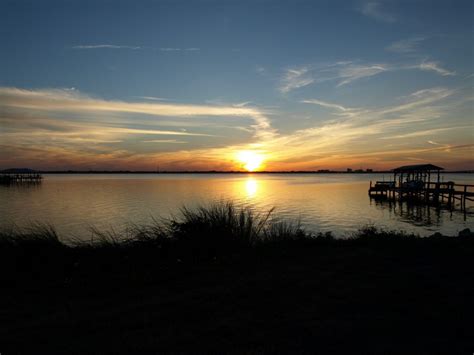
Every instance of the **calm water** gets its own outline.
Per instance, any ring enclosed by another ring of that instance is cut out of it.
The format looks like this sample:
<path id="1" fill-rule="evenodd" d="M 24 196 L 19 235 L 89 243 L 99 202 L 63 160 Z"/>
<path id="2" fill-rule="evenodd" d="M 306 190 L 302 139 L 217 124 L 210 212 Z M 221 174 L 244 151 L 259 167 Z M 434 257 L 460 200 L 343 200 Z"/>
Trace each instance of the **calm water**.
<path id="1" fill-rule="evenodd" d="M 89 240 L 91 225 L 103 230 L 112 229 L 119 231 L 132 223 L 150 223 L 154 217 L 166 217 L 176 213 L 185 204 L 189 206 L 223 200 L 231 200 L 240 205 L 246 205 L 264 213 L 274 206 L 278 217 L 301 221 L 304 226 L 314 231 L 333 231 L 338 237 L 368 224 L 391 229 L 401 229 L 427 235 L 437 231 L 447 234 L 453 234 L 465 228 L 474 229 L 474 217 L 462 213 L 426 207 L 410 207 L 405 204 L 381 203 L 369 199 L 367 192 L 370 180 L 382 180 L 382 175 L 320 174 L 316 175 L 298 174 L 225 175 L 199 174 L 146 175 L 132 174 L 123 175 L 106 174 L 46 175 L 42 184 L 28 187 L 0 186 L 0 226 L 25 226 L 34 222 L 46 222 L 54 225 L 62 236 L 74 236 Z M 451 174 L 444 177 L 445 181 L 452 180 L 458 183 L 474 184 L 474 176 L 467 174 Z"/>

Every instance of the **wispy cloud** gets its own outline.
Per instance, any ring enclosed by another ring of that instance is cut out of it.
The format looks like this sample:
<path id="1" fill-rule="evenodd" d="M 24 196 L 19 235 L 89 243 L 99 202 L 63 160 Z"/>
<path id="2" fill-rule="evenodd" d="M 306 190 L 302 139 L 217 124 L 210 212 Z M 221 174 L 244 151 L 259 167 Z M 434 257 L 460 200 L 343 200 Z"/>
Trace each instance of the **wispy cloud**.
<path id="1" fill-rule="evenodd" d="M 64 89 L 27 90 L 14 88 L 0 87 L 0 107 L 33 110 L 37 112 L 66 112 L 78 114 L 85 113 L 108 113 L 127 114 L 132 113 L 156 116 L 177 117 L 240 117 L 254 120 L 253 128 L 257 137 L 271 137 L 274 133 L 270 121 L 264 112 L 255 107 L 248 107 L 197 105 L 176 104 L 157 102 L 156 103 L 115 101 L 99 99 L 82 94 L 76 90 Z"/>
<path id="2" fill-rule="evenodd" d="M 74 49 L 128 49 L 137 50 L 143 48 L 139 46 L 120 45 L 110 44 L 94 44 L 92 45 L 76 45 L 71 47 Z"/>
<path id="3" fill-rule="evenodd" d="M 170 101 L 170 99 L 158 97 L 146 96 L 135 96 L 135 98 L 144 99 L 144 100 L 159 101 Z"/>
<path id="4" fill-rule="evenodd" d="M 172 140 L 163 139 L 163 140 L 158 139 L 156 140 L 146 140 L 142 142 L 147 143 L 156 143 L 173 144 L 183 144 L 188 143 L 184 141 Z"/>
<path id="5" fill-rule="evenodd" d="M 368 78 L 393 69 L 393 68 L 386 64 L 359 64 L 348 61 L 340 61 L 335 63 L 321 66 L 306 66 L 288 69 L 284 73 L 280 81 L 279 91 L 283 93 L 287 93 L 293 90 L 301 88 L 312 84 L 316 84 L 328 81 L 337 81 L 336 87 L 343 86 L 364 78 Z"/>
<path id="6" fill-rule="evenodd" d="M 335 115 L 348 118 L 355 117 L 360 114 L 363 110 L 359 108 L 354 108 L 346 107 L 342 105 L 325 101 L 324 101 L 317 99 L 306 99 L 299 102 L 304 103 L 318 105 L 325 108 L 338 111 Z"/>
<path id="7" fill-rule="evenodd" d="M 214 156 L 213 148 L 227 146 L 230 142 L 238 140 L 262 142 L 273 138 L 276 134 L 265 112 L 256 107 L 225 105 L 203 105 L 175 104 L 156 102 L 150 103 L 107 100 L 89 96 L 72 89 L 53 89 L 31 90 L 0 87 L 0 125 L 2 132 L 0 147 L 0 166 L 9 166 L 15 161 L 30 162 L 29 165 L 47 168 L 83 167 L 88 169 L 95 167 L 101 168 L 123 166 L 134 168 L 148 168 L 150 161 L 171 162 L 173 169 L 206 168 L 206 163 L 215 168 L 232 169 L 231 163 L 227 158 Z M 197 155 L 196 146 L 206 146 L 206 154 Z M 161 127 L 166 122 L 182 128 L 178 129 L 165 129 Z M 228 134 L 229 129 L 237 129 L 242 133 L 226 137 L 222 134 Z M 215 120 L 232 122 L 232 124 L 216 124 Z M 166 138 L 189 137 L 189 141 Z M 186 147 L 190 151 L 181 151 L 177 148 Z M 167 152 L 173 152 L 168 159 Z M 181 127 L 186 121 L 190 124 Z"/>
<path id="8" fill-rule="evenodd" d="M 360 9 L 360 12 L 364 15 L 374 19 L 381 22 L 393 23 L 397 20 L 395 16 L 384 9 L 381 1 L 368 1 L 363 4 Z"/>
<path id="9" fill-rule="evenodd" d="M 245 149 L 254 149 L 271 161 L 271 169 L 314 169 L 318 167 L 325 168 L 360 165 L 362 160 L 367 167 L 391 168 L 396 164 L 403 164 L 410 157 L 427 161 L 430 154 L 437 154 L 437 162 L 441 159 L 460 159 L 471 146 L 450 144 L 450 153 L 443 147 L 420 148 L 413 144 L 406 145 L 409 136 L 392 143 L 387 139 L 383 145 L 376 139 L 392 135 L 402 135 L 429 130 L 440 129 L 438 133 L 447 141 L 451 140 L 450 130 L 443 131 L 446 124 L 443 120 L 437 120 L 449 106 L 443 109 L 442 102 L 454 94 L 454 90 L 439 88 L 431 88 L 417 91 L 405 97 L 400 98 L 400 102 L 396 105 L 377 108 L 351 108 L 343 104 L 314 99 L 303 100 L 304 103 L 319 105 L 335 111 L 342 118 L 327 120 L 316 119 L 316 126 L 296 130 L 286 134 L 281 133 L 252 147 L 243 144 L 213 149 L 182 152 L 178 161 L 176 153 L 165 156 L 176 163 L 192 162 L 192 153 L 211 160 L 217 157 L 229 157 L 234 152 Z M 452 123 L 456 127 L 463 132 L 462 125 Z M 459 147 L 459 153 L 455 153 L 454 147 Z M 454 158 L 452 154 L 457 154 Z"/>
<path id="10" fill-rule="evenodd" d="M 351 84 L 362 79 L 368 79 L 384 73 L 405 70 L 415 70 L 430 71 L 442 76 L 451 76 L 456 75 L 456 72 L 443 68 L 439 62 L 425 60 L 411 64 L 368 63 L 364 63 L 349 61 L 339 61 L 331 64 L 297 67 L 285 70 L 279 84 L 278 88 L 280 92 L 285 93 L 311 85 L 318 84 L 330 81 L 336 82 L 336 87 L 340 87 Z"/>
<path id="11" fill-rule="evenodd" d="M 271 152 L 275 152 L 273 158 L 296 169 L 309 164 L 318 164 L 327 167 L 343 164 L 350 164 L 366 157 L 372 157 L 366 161 L 375 166 L 381 163 L 376 160 L 384 159 L 388 156 L 399 156 L 402 162 L 405 154 L 420 155 L 416 158 L 424 158 L 429 150 L 413 148 L 404 150 L 397 148 L 397 144 L 402 146 L 408 138 L 430 135 L 443 135 L 443 140 L 449 140 L 452 136 L 451 131 L 464 131 L 467 126 L 457 123 L 447 128 L 444 121 L 440 119 L 449 106 L 444 108 L 441 103 L 453 95 L 457 91 L 439 87 L 417 91 L 403 98 L 400 98 L 401 102 L 396 105 L 377 108 L 351 108 L 343 104 L 314 99 L 303 100 L 304 103 L 315 104 L 336 111 L 342 118 L 323 121 L 319 126 L 302 129 L 286 135 L 281 135 L 266 143 L 264 147 Z M 375 143 L 377 138 L 389 140 L 396 135 L 398 139 L 390 149 L 391 144 L 386 144 L 384 153 L 380 153 L 380 147 L 374 148 Z M 306 157 L 300 162 L 296 161 L 294 157 Z M 284 151 L 279 147 L 285 147 Z"/>
<path id="12" fill-rule="evenodd" d="M 167 135 L 190 136 L 195 136 L 210 137 L 213 135 L 208 134 L 194 133 L 183 131 L 170 131 L 166 130 L 146 129 L 123 128 L 115 128 L 107 128 L 106 130 L 111 133 L 131 134 L 152 135 Z"/>
<path id="13" fill-rule="evenodd" d="M 385 137 L 380 137 L 380 139 L 397 139 L 408 138 L 424 136 L 434 135 L 439 133 L 442 132 L 454 130 L 471 129 L 472 129 L 472 126 L 458 126 L 456 127 L 446 127 L 427 130 L 422 130 L 414 132 L 405 133 L 405 134 L 396 135 Z M 436 145 L 440 144 L 432 141 L 428 141 L 428 143 Z"/>
<path id="14" fill-rule="evenodd" d="M 334 109 L 345 112 L 351 110 L 350 108 L 347 108 L 341 105 L 324 101 L 316 99 L 308 99 L 300 101 L 303 103 L 314 104 L 324 107 Z"/>
<path id="15" fill-rule="evenodd" d="M 404 111 L 408 111 L 424 105 L 428 105 L 444 99 L 454 94 L 455 90 L 445 88 L 441 87 L 432 88 L 419 90 L 410 94 L 404 103 L 377 111 L 382 114 L 391 114 L 398 113 Z"/>
<path id="16" fill-rule="evenodd" d="M 314 81 L 310 74 L 310 68 L 303 66 L 303 67 L 287 69 L 281 81 L 281 84 L 279 88 L 280 92 L 284 93 L 288 93 L 290 91 L 303 87 L 307 86 L 313 83 Z"/>
<path id="17" fill-rule="evenodd" d="M 190 170 L 195 169 L 231 169 L 237 167 L 231 158 L 240 150 L 254 150 L 266 157 L 270 170 L 291 169 L 338 168 L 364 165 L 375 168 L 390 168 L 411 159 L 434 161 L 443 166 L 446 161 L 465 165 L 472 148 L 470 132 L 465 121 L 457 120 L 446 121 L 446 114 L 459 103 L 451 101 L 456 91 L 452 89 L 437 87 L 417 91 L 397 99 L 397 104 L 374 108 L 353 108 L 343 103 L 308 98 L 302 102 L 327 108 L 336 118 L 327 119 L 319 110 L 312 126 L 294 130 L 278 132 L 272 129 L 265 111 L 257 107 L 226 105 L 177 105 L 173 104 L 112 101 L 89 97 L 74 90 L 25 90 L 10 88 L 0 88 L 0 126 L 3 132 L 0 147 L 0 165 L 11 165 L 15 162 L 34 162 L 35 166 L 94 167 L 154 168 L 158 161 L 161 168 Z M 215 144 L 216 137 L 208 137 L 218 133 L 209 126 L 186 130 L 161 129 L 159 115 L 170 121 L 182 117 L 191 118 L 183 120 L 199 124 L 201 119 L 212 117 L 224 120 L 239 117 L 243 138 L 235 139 L 235 134 L 223 137 L 222 144 Z M 442 145 L 427 143 L 428 138 L 440 141 Z M 395 136 L 400 138 L 380 140 L 380 138 Z M 249 125 L 242 123 L 253 119 Z"/>
<path id="18" fill-rule="evenodd" d="M 349 65 L 341 68 L 338 73 L 339 78 L 341 79 L 337 86 L 342 86 L 350 83 L 357 80 L 373 76 L 389 70 L 388 66 L 381 64 L 376 64 L 372 65 Z"/>
<path id="19" fill-rule="evenodd" d="M 439 63 L 432 61 L 425 61 L 416 66 L 416 68 L 418 68 L 424 71 L 433 71 L 443 76 L 452 76 L 456 75 L 456 72 L 445 69 L 441 67 Z"/>
<path id="20" fill-rule="evenodd" d="M 253 102 L 249 101 L 244 101 L 246 102 L 242 102 L 233 104 L 234 107 L 244 107 L 249 105 Z"/>
<path id="21" fill-rule="evenodd" d="M 200 51 L 200 48 L 192 47 L 188 48 L 170 47 L 160 47 L 159 50 L 163 52 L 177 52 L 182 51 L 193 52 Z"/>
<path id="22" fill-rule="evenodd" d="M 421 43 L 426 40 L 426 37 L 422 36 L 415 36 L 417 37 L 413 37 L 406 39 L 404 39 L 394 42 L 385 48 L 387 51 L 404 54 L 413 53 L 417 51 L 420 44 Z"/>

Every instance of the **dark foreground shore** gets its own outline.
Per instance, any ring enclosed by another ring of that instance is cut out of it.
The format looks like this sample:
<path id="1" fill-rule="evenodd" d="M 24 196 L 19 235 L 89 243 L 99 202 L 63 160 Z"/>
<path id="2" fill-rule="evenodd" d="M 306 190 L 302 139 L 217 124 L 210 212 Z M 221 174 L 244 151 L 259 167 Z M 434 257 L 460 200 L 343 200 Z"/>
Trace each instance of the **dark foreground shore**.
<path id="1" fill-rule="evenodd" d="M 474 317 L 474 236 L 466 232 L 458 237 L 435 236 L 424 238 L 393 232 L 381 232 L 369 227 L 346 240 L 336 240 L 328 235 L 311 236 L 295 227 L 279 227 L 264 239 L 242 242 L 243 228 L 234 231 L 224 215 L 221 224 L 197 218 L 190 224 L 188 219 L 162 229 L 142 231 L 143 235 L 123 241 L 105 237 L 93 245 L 66 245 L 58 241 L 53 231 L 46 228 L 41 232 L 16 235 L 3 232 L 0 244 L 0 264 L 1 270 L 0 351 L 2 355 L 53 353 L 70 354 L 161 353 L 215 353 L 244 354 L 302 353 L 381 354 L 471 354 L 474 350 L 473 321 Z M 252 231 L 262 233 L 263 228 Z"/>

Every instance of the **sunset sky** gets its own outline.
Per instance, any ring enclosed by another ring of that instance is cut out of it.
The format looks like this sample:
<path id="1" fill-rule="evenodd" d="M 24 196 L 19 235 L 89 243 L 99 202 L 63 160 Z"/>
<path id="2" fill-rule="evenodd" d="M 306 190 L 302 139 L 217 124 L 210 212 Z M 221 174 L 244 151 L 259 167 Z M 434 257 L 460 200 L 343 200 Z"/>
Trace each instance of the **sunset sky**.
<path id="1" fill-rule="evenodd" d="M 212 170 L 247 169 L 251 158 L 252 170 L 304 170 L 360 168 L 389 169 L 405 164 L 432 163 L 450 169 L 474 169 L 474 10 L 472 1 L 203 1 L 21 1 L 0 0 L 0 168 L 25 167 L 40 169 L 115 170 Z"/>

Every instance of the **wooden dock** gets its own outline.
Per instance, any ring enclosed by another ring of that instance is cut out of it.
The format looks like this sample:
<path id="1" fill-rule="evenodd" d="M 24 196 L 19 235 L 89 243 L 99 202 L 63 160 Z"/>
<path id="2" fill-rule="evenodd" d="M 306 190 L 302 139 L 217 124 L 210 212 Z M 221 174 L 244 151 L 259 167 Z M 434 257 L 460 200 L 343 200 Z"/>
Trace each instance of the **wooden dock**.
<path id="1" fill-rule="evenodd" d="M 404 188 L 395 186 L 395 182 L 384 182 L 376 181 L 374 185 L 372 181 L 370 181 L 369 196 L 375 198 L 381 198 L 393 200 L 409 200 L 434 204 L 444 204 L 454 209 L 458 207 L 462 210 L 466 210 L 468 201 L 474 202 L 474 185 L 462 184 L 457 184 L 453 182 L 441 183 L 430 183 L 417 189 Z"/>
<path id="2" fill-rule="evenodd" d="M 451 209 L 459 208 L 465 212 L 468 207 L 468 201 L 474 202 L 474 185 L 464 184 L 458 184 L 452 181 L 446 182 L 440 182 L 440 177 L 439 173 L 442 168 L 429 164 L 421 165 L 406 166 L 394 169 L 394 179 L 391 181 L 376 181 L 374 185 L 371 180 L 368 192 L 370 197 L 387 199 L 392 200 L 398 200 L 415 201 L 420 203 L 433 204 L 437 205 L 441 204 L 446 205 Z M 429 181 L 434 171 L 437 177 L 436 181 Z"/>
<path id="3" fill-rule="evenodd" d="M 33 183 L 39 183 L 41 182 L 43 178 L 41 174 L 39 173 L 0 173 L 0 184 L 10 184 Z"/>

